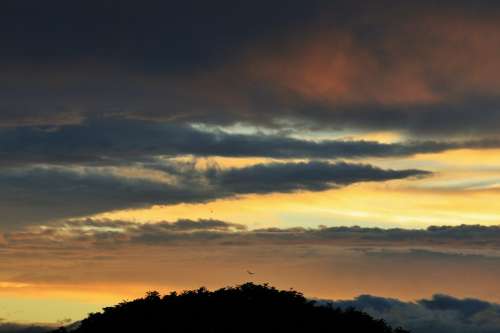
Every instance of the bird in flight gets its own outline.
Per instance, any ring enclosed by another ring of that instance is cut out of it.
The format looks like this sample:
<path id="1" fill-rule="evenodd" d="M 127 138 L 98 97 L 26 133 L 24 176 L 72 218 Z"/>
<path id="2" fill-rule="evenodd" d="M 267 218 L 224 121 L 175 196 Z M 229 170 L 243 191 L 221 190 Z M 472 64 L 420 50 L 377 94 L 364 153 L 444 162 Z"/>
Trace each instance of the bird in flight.
<path id="1" fill-rule="evenodd" d="M 249 275 L 253 275 L 256 273 L 249 271 L 251 270 L 247 270 L 247 272 Z"/>

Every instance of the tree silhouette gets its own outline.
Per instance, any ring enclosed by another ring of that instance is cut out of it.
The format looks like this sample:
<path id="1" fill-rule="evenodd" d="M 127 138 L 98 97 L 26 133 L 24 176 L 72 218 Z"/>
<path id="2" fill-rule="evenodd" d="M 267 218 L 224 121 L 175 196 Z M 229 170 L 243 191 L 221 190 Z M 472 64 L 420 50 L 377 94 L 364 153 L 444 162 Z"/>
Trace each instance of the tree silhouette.
<path id="1" fill-rule="evenodd" d="M 330 304 L 321 304 L 308 300 L 300 292 L 278 290 L 266 284 L 262 285 L 247 283 L 242 285 L 211 291 L 204 288 L 188 291 L 178 294 L 174 292 L 162 297 L 158 292 L 150 292 L 143 298 L 128 302 L 123 302 L 111 307 L 104 308 L 102 312 L 90 314 L 74 332 L 79 333 L 133 332 L 137 333 L 174 332 L 190 333 L 195 332 L 240 333 L 254 332 L 317 332 L 387 333 L 408 333 L 401 328 L 393 329 L 382 320 L 375 320 L 367 314 L 353 309 L 342 310 L 334 307 Z M 64 328 L 54 332 L 64 333 Z"/>

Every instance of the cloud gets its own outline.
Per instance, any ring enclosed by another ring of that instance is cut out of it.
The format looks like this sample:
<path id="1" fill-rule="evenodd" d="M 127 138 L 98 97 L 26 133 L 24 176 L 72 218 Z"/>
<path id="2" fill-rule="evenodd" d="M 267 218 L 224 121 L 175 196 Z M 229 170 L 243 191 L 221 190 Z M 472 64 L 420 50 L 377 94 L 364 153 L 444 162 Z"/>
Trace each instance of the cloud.
<path id="1" fill-rule="evenodd" d="M 5 79 L 0 85 L 0 118 L 2 125 L 76 123 L 83 118 L 106 114 L 180 122 L 202 122 L 220 124 L 248 122 L 264 126 L 280 126 L 284 120 L 296 120 L 295 126 L 334 128 L 385 129 L 437 136 L 495 134 L 500 115 L 499 80 L 498 76 L 500 45 L 497 29 L 500 7 L 494 2 L 443 1 L 438 5 L 430 1 L 384 2 L 368 6 L 346 1 L 317 1 L 305 3 L 300 1 L 253 2 L 246 4 L 223 1 L 201 4 L 196 1 L 168 5 L 159 1 L 138 5 L 132 1 L 102 3 L 93 1 L 71 6 L 61 1 L 28 5 L 10 2 L 2 12 L 1 23 L 3 53 L 0 58 Z"/>
<path id="2" fill-rule="evenodd" d="M 461 300 L 445 295 L 436 295 L 430 300 L 420 300 L 419 303 L 428 309 L 446 311 L 446 310 L 455 311 L 459 313 L 463 318 L 467 319 L 483 311 L 492 306 L 490 303 L 483 301 L 475 299 L 467 299 Z M 495 312 L 500 316 L 500 308 L 497 308 Z"/>
<path id="3" fill-rule="evenodd" d="M 393 260 L 443 259 L 449 261 L 462 261 L 496 260 L 498 254 L 496 250 L 500 249 L 500 226 L 463 225 L 459 226 L 431 226 L 426 229 L 389 229 L 353 227 L 280 228 L 249 229 L 244 225 L 211 219 L 193 220 L 183 219 L 172 222 L 166 221 L 151 223 L 137 223 L 130 221 L 86 218 L 59 222 L 41 226 L 30 226 L 5 233 L 3 246 L 21 245 L 25 241 L 62 241 L 63 244 L 82 241 L 86 242 L 121 245 L 132 244 L 180 244 L 201 241 L 212 241 L 214 245 L 232 244 L 245 246 L 262 244 L 277 245 L 294 245 L 298 244 L 346 246 L 372 258 L 393 258 Z"/>
<path id="4" fill-rule="evenodd" d="M 0 319 L 0 333 L 44 333 L 55 328 L 53 326 L 46 325 L 28 324 L 10 323 L 1 321 Z"/>
<path id="5" fill-rule="evenodd" d="M 262 164 L 236 169 L 221 169 L 211 167 L 205 170 L 199 170 L 189 164 L 161 162 L 149 166 L 156 168 L 157 173 L 148 177 L 135 170 L 138 175 L 128 174 L 119 168 L 38 166 L 12 169 L 5 169 L 0 176 L 0 208 L 3 212 L 2 225 L 12 226 L 61 218 L 83 216 L 118 209 L 149 206 L 157 204 L 169 204 L 201 202 L 247 194 L 304 191 L 320 191 L 349 185 L 357 182 L 382 181 L 429 175 L 425 170 L 385 170 L 369 165 L 361 164 L 316 162 L 298 163 L 280 163 Z M 148 168 L 141 173 L 148 175 Z"/>
<path id="6" fill-rule="evenodd" d="M 476 299 L 467 298 L 461 299 L 446 295 L 437 294 L 430 299 L 421 299 L 415 302 L 406 302 L 395 299 L 364 295 L 358 297 L 353 300 L 341 301 L 334 301 L 332 305 L 344 308 L 349 307 L 354 307 L 367 312 L 375 317 L 382 318 L 392 325 L 405 327 L 415 333 L 437 333 L 445 332 L 468 333 L 490 333 L 497 332 L 500 328 L 500 305 Z"/>
<path id="7" fill-rule="evenodd" d="M 54 127 L 30 126 L 0 129 L 0 165 L 8 166 L 12 165 L 41 163 L 56 164 L 95 164 L 106 165 L 130 163 L 160 156 L 169 156 L 190 155 L 204 157 L 214 156 L 235 157 L 262 157 L 288 159 L 297 158 L 322 158 L 326 159 L 406 156 L 421 153 L 432 153 L 461 148 L 493 148 L 500 147 L 500 141 L 493 139 L 458 141 L 421 141 L 390 143 L 381 143 L 373 141 L 359 141 L 337 140 L 309 141 L 281 135 L 249 134 L 233 134 L 221 131 L 205 131 L 186 125 L 135 120 L 127 120 L 115 118 L 89 119 L 80 124 Z"/>
<path id="8" fill-rule="evenodd" d="M 197 188 L 181 184 L 171 184 L 144 179 L 121 177 L 109 170 L 103 170 L 83 169 L 36 167 L 32 168 L 12 170 L 2 173 L 1 179 L 2 185 L 0 189 L 1 209 L 4 213 L 1 224 L 7 227 L 65 217 L 86 215 L 109 210 L 157 204 L 168 204 L 186 202 L 200 202 L 217 198 L 218 194 L 203 188 Z"/>
<path id="9" fill-rule="evenodd" d="M 215 179 L 221 188 L 231 188 L 238 193 L 256 193 L 289 192 L 300 190 L 319 191 L 331 188 L 346 186 L 357 182 L 376 181 L 382 181 L 429 175 L 430 173 L 420 170 L 384 170 L 367 164 L 352 164 L 343 162 L 331 163 L 314 161 L 301 163 L 278 163 L 260 164 L 239 169 L 235 168 L 221 171 L 214 171 Z"/>

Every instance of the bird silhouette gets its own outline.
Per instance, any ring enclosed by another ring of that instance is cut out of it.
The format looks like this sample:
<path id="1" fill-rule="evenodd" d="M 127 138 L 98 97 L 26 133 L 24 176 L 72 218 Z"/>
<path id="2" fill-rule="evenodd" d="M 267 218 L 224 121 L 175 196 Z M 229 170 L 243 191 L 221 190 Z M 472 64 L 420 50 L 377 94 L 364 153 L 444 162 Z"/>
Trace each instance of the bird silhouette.
<path id="1" fill-rule="evenodd" d="M 247 270 L 247 272 L 249 275 L 253 275 L 256 273 L 249 271 L 251 270 Z"/>

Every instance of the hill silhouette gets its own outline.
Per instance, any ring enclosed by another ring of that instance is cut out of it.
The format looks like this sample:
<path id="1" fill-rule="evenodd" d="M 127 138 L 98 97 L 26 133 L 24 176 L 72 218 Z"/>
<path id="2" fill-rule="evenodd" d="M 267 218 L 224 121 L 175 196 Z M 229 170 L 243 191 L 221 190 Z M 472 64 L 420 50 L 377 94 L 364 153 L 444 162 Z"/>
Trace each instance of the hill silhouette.
<path id="1" fill-rule="evenodd" d="M 284 291 L 266 285 L 247 283 L 242 285 L 211 291 L 204 288 L 161 296 L 158 292 L 150 292 L 143 298 L 121 303 L 112 307 L 104 308 L 102 312 L 90 314 L 86 319 L 82 320 L 78 328 L 72 332 L 78 333 L 133 332 L 137 333 L 174 332 L 215 332 L 220 333 L 253 332 L 320 332 L 385 333 L 408 333 L 401 328 L 392 329 L 382 320 L 377 320 L 362 312 L 353 309 L 341 310 L 325 303 L 320 304 L 306 299 L 301 293 L 292 290 Z M 56 332 L 67 332 L 65 328 L 59 328 Z"/>

